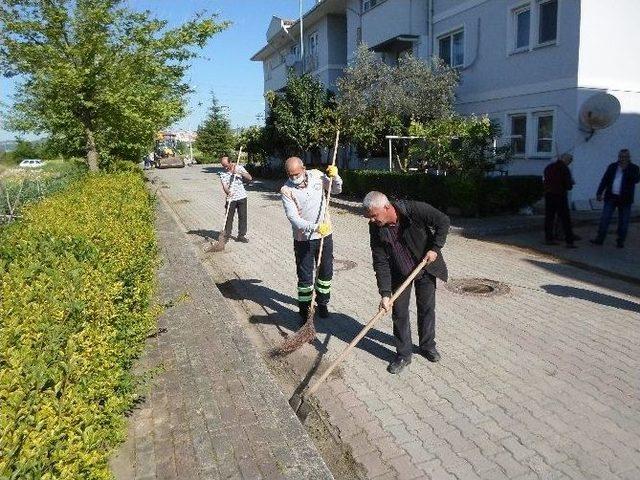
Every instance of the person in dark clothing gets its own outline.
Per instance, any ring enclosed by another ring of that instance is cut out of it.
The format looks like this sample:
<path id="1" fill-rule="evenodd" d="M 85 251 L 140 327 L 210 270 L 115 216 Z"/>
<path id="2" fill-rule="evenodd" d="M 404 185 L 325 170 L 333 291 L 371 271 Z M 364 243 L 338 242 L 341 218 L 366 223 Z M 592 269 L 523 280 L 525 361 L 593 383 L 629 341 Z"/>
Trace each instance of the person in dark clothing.
<path id="1" fill-rule="evenodd" d="M 618 209 L 617 248 L 623 248 L 627 234 L 631 210 L 631 206 L 634 202 L 635 185 L 640 182 L 640 170 L 638 166 L 632 163 L 629 149 L 621 149 L 618 155 L 618 161 L 608 165 L 597 190 L 597 201 L 605 200 L 597 236 L 590 242 L 596 245 L 603 245 L 612 216 L 616 208 Z"/>
<path id="2" fill-rule="evenodd" d="M 432 362 L 438 362 L 441 357 L 436 348 L 435 335 L 435 304 L 436 278 L 446 282 L 448 278 L 447 267 L 441 252 L 446 240 L 450 224 L 449 218 L 443 213 L 426 203 L 413 201 L 399 201 L 392 204 L 382 192 L 371 191 L 364 197 L 363 204 L 365 217 L 369 218 L 370 240 L 374 268 L 379 292 L 381 296 L 380 309 L 388 310 L 392 292 L 396 290 L 423 259 L 427 258 L 430 262 L 413 282 L 416 293 L 419 343 L 420 353 Z M 390 373 L 397 374 L 406 366 L 410 364 L 413 350 L 409 317 L 409 305 L 411 293 L 411 285 L 396 299 L 392 307 L 393 329 L 396 342 L 397 355 L 387 368 Z"/>
<path id="3" fill-rule="evenodd" d="M 572 189 L 574 182 L 570 171 L 568 167 L 573 159 L 572 155 L 565 153 L 558 157 L 557 161 L 550 164 L 545 168 L 543 177 L 545 192 L 545 243 L 548 245 L 554 245 L 558 244 L 554 241 L 554 227 L 556 216 L 559 218 L 563 229 L 567 248 L 575 248 L 574 242 L 575 238 L 572 230 L 569 205 L 568 200 L 568 191 Z"/>

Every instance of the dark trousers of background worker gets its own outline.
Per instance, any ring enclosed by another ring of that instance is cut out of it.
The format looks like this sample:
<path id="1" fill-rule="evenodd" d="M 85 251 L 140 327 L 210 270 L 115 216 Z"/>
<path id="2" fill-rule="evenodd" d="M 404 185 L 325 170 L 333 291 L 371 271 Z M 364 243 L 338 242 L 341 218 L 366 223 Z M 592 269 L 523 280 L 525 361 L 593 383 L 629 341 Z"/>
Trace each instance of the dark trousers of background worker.
<path id="1" fill-rule="evenodd" d="M 225 227 L 225 235 L 228 239 L 231 235 L 235 211 L 238 210 L 238 237 L 244 237 L 247 232 L 247 197 L 239 200 L 231 201 Z M 227 203 L 225 203 L 225 211 L 227 207 Z"/>
<path id="2" fill-rule="evenodd" d="M 436 277 L 423 271 L 404 291 L 395 301 L 392 308 L 393 329 L 398 355 L 407 360 L 411 358 L 413 347 L 411 333 L 409 309 L 412 286 L 415 288 L 416 298 L 419 347 L 422 352 L 435 350 L 436 345 L 435 338 L 435 309 Z M 392 270 L 392 281 L 395 292 L 405 279 L 399 272 Z"/>
<path id="3" fill-rule="evenodd" d="M 298 280 L 298 304 L 300 308 L 301 315 L 305 317 L 311 303 L 314 279 L 314 267 L 319 253 L 320 239 L 305 241 L 294 241 L 294 247 Z M 329 304 L 331 284 L 333 272 L 333 244 L 332 235 L 329 235 L 324 238 L 324 243 L 322 255 L 319 266 L 318 278 L 315 286 L 316 290 L 316 303 L 319 305 L 325 305 Z"/>
<path id="4" fill-rule="evenodd" d="M 569 245 L 573 244 L 574 240 L 574 236 L 572 231 L 568 198 L 566 194 L 555 194 L 547 193 L 545 196 L 545 242 L 553 242 L 554 238 L 554 227 L 556 215 L 557 215 L 562 225 L 565 237 L 565 242 Z"/>
<path id="5" fill-rule="evenodd" d="M 612 219 L 613 214 L 616 209 L 618 210 L 617 244 L 623 245 L 627 235 L 631 211 L 631 204 L 624 205 L 621 203 L 618 195 L 612 195 L 610 199 L 605 200 L 600 221 L 596 242 L 602 243 L 606 237 L 609 225 Z"/>

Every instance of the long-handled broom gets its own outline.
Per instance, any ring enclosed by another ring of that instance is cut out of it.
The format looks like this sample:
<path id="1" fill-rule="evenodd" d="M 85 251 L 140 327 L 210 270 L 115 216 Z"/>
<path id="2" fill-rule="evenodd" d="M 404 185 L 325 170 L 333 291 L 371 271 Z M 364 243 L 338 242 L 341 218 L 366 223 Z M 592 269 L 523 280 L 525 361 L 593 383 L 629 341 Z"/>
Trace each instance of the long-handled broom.
<path id="1" fill-rule="evenodd" d="M 290 398 L 289 403 L 292 408 L 302 422 L 304 422 L 310 410 L 309 403 L 305 400 L 311 395 L 316 392 L 332 372 L 345 358 L 349 353 L 374 325 L 388 312 L 385 310 L 380 310 L 363 328 L 359 333 L 334 361 L 331 364 L 328 368 L 305 393 L 295 394 Z M 395 301 L 411 283 L 418 274 L 426 265 L 430 263 L 425 257 L 390 298 L 389 306 L 391 306 Z"/>
<path id="2" fill-rule="evenodd" d="M 321 237 L 315 269 L 315 275 L 311 301 L 309 308 L 306 322 L 301 328 L 285 340 L 277 351 L 280 354 L 287 354 L 296 350 L 306 343 L 314 339 L 316 334 L 314 323 L 315 310 L 316 290 L 315 286 L 317 283 L 322 258 L 324 243 L 324 237 Z M 323 223 L 326 222 L 328 209 L 331 197 L 331 193 L 333 177 L 330 177 L 328 190 L 321 217 Z M 336 135 L 331 166 L 335 166 L 340 134 L 340 130 L 336 130 Z"/>
<path id="3" fill-rule="evenodd" d="M 218 252 L 223 251 L 228 240 L 225 229 L 230 209 L 231 203 L 232 190 L 234 179 L 235 179 L 235 173 L 230 177 L 229 188 L 229 193 L 227 197 L 227 203 L 226 210 L 222 227 L 217 240 L 215 243 L 209 243 L 205 246 L 204 251 L 207 252 Z M 240 163 L 242 151 L 242 145 L 239 149 L 238 154 L 236 165 L 236 170 Z"/>

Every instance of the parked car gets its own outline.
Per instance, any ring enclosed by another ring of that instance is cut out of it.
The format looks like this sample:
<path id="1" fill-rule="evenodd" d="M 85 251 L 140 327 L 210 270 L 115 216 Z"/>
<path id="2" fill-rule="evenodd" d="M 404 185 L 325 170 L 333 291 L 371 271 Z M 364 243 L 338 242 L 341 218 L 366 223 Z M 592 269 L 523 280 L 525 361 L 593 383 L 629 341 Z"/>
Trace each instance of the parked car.
<path id="1" fill-rule="evenodd" d="M 44 164 L 43 160 L 39 159 L 24 159 L 20 162 L 19 167 L 24 168 L 39 168 L 43 166 L 44 166 Z"/>

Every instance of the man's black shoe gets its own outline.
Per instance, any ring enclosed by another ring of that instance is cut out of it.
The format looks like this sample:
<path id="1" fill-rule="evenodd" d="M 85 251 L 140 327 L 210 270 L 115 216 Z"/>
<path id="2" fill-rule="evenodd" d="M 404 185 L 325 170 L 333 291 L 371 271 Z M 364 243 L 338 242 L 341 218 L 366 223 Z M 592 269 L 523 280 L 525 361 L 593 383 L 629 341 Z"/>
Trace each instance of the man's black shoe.
<path id="1" fill-rule="evenodd" d="M 406 359 L 402 357 L 398 356 L 387 366 L 387 371 L 392 374 L 396 374 L 400 373 L 403 369 L 411 363 L 411 359 Z"/>
<path id="2" fill-rule="evenodd" d="M 590 243 L 598 246 L 602 246 L 603 245 L 603 241 L 600 241 L 596 239 L 592 239 L 591 238 Z"/>
<path id="3" fill-rule="evenodd" d="M 244 236 L 238 236 L 236 240 L 238 242 L 244 243 L 248 243 L 249 241 L 246 237 L 246 236 L 242 235 Z"/>
<path id="4" fill-rule="evenodd" d="M 582 240 L 582 237 L 578 235 L 574 234 L 573 235 L 573 241 L 578 241 Z"/>
<path id="5" fill-rule="evenodd" d="M 616 247 L 619 248 L 624 248 L 624 244 L 623 242 L 618 240 L 616 243 Z"/>
<path id="6" fill-rule="evenodd" d="M 329 313 L 327 305 L 318 304 L 317 306 L 317 310 L 318 314 L 321 318 L 328 318 L 330 314 Z"/>
<path id="7" fill-rule="evenodd" d="M 440 361 L 441 357 L 441 356 L 438 351 L 434 348 L 433 350 L 421 350 L 421 355 L 425 357 L 428 360 L 435 363 Z"/>

